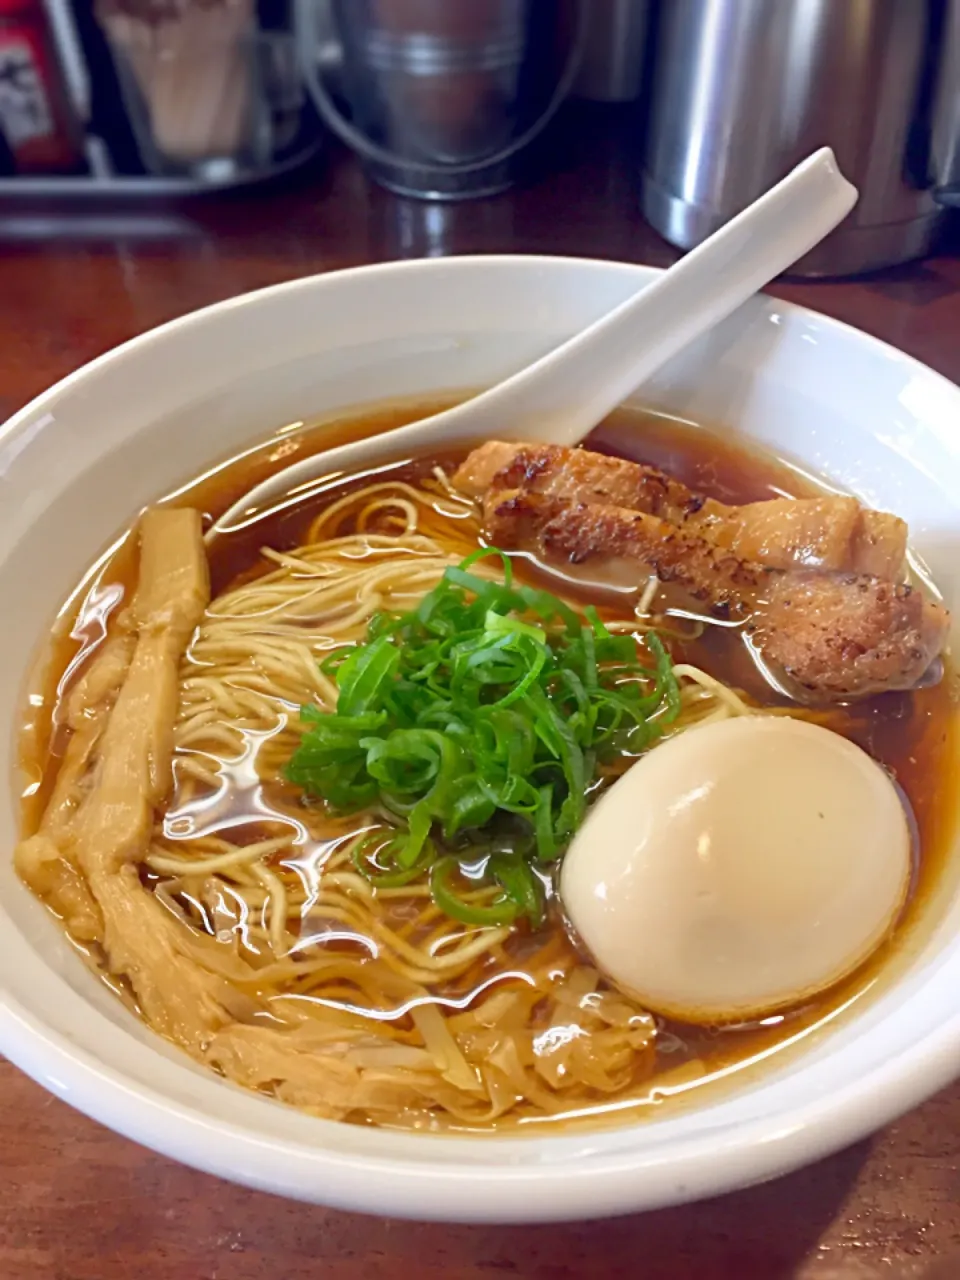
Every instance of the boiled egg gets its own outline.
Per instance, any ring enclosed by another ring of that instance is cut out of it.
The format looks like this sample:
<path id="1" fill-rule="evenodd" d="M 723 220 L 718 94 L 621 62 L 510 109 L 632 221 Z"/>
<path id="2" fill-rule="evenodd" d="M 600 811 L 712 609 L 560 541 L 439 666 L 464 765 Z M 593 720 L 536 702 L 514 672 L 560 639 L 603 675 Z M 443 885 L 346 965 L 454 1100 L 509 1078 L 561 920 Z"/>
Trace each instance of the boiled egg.
<path id="1" fill-rule="evenodd" d="M 597 803 L 566 853 L 559 890 L 568 918 L 601 971 L 655 1012 L 693 1023 L 719 1023 L 760 1017 L 799 1002 L 832 985 L 860 965 L 889 933 L 904 905 L 911 873 L 911 834 L 903 801 L 887 773 L 858 746 L 823 727 L 788 717 L 756 715 L 696 726 L 662 743 L 633 765 Z"/>

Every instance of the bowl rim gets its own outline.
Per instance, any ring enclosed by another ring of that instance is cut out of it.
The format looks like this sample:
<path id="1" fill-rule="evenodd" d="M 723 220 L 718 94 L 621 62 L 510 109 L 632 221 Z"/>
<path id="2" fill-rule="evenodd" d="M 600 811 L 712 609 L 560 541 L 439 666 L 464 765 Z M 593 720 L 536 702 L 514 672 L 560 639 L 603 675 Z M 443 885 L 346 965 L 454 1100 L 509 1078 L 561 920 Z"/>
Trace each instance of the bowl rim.
<path id="1" fill-rule="evenodd" d="M 708 1130 L 677 1139 L 666 1156 L 641 1149 L 592 1150 L 589 1161 L 563 1160 L 520 1166 L 505 1159 L 474 1164 L 431 1158 L 413 1161 L 362 1152 L 345 1153 L 277 1138 L 266 1141 L 238 1123 L 211 1122 L 199 1107 L 172 1101 L 157 1088 L 132 1081 L 48 1026 L 0 987 L 0 1046 L 12 1063 L 86 1115 L 164 1155 L 243 1185 L 340 1208 L 414 1219 L 471 1222 L 527 1223 L 597 1218 L 690 1201 L 766 1180 L 843 1148 L 899 1116 L 960 1074 L 960 1010 L 934 1031 L 848 1085 L 794 1108 L 774 1126 L 769 1116 L 754 1117 L 719 1135 Z M 557 265 L 649 279 L 661 269 L 640 264 L 555 255 L 493 254 L 369 264 L 287 280 L 197 309 L 136 336 L 68 374 L 0 424 L 0 444 L 8 442 L 59 397 L 135 350 L 142 351 L 172 330 L 190 331 L 228 310 L 319 288 L 326 282 L 356 275 L 444 273 L 453 267 Z M 777 298 L 776 307 L 869 345 L 957 393 L 956 384 L 912 356 L 844 322 Z M 551 1147 L 569 1139 L 569 1134 L 533 1136 L 523 1141 Z M 415 1135 L 423 1144 L 457 1141 L 440 1136 Z M 479 1140 L 496 1145 L 496 1136 Z"/>

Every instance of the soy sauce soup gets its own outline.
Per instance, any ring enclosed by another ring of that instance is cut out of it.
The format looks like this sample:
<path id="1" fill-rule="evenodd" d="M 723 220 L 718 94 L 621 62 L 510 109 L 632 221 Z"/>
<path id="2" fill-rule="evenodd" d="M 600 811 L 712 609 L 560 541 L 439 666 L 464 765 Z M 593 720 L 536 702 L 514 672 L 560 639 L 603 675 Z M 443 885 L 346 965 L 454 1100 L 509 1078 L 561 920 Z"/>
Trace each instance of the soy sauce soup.
<path id="1" fill-rule="evenodd" d="M 823 721 L 858 744 L 889 771 L 905 795 L 915 827 L 915 865 L 910 900 L 897 932 L 856 974 L 808 1004 L 748 1025 L 697 1028 L 653 1017 L 623 1001 L 576 947 L 548 875 L 546 914 L 540 926 L 516 922 L 487 946 L 481 929 L 441 924 L 423 896 L 397 889 L 366 896 L 351 863 L 337 860 L 356 820 L 326 813 L 283 777 L 288 729 L 256 728 L 257 697 L 270 694 L 270 679 L 244 683 L 221 753 L 192 726 L 184 705 L 228 717 L 224 701 L 206 703 L 189 682 L 204 672 L 204 622 L 183 664 L 174 796 L 158 820 L 150 858 L 140 867 L 141 882 L 190 929 L 217 941 L 232 958 L 279 976 L 264 981 L 245 1025 L 255 1032 L 296 1025 L 305 1051 L 323 1055 L 331 1035 L 351 1036 L 353 1058 L 333 1064 L 363 1074 L 425 1072 L 423 1053 L 444 1054 L 452 1033 L 458 1054 L 500 1056 L 499 1095 L 474 1103 L 457 1065 L 440 1074 L 434 1094 L 390 1108 L 388 1084 L 370 1085 L 371 1105 L 314 1101 L 305 1079 L 278 1087 L 266 1068 L 241 1069 L 236 1051 L 187 1049 L 227 1076 L 299 1106 L 359 1123 L 478 1132 L 641 1118 L 667 1098 L 697 1098 L 822 1029 L 873 989 L 939 880 L 953 834 L 956 680 L 949 663 L 940 684 L 829 710 Z M 398 461 L 371 475 L 320 486 L 294 506 L 260 516 L 208 546 L 213 607 L 286 571 L 291 591 L 312 570 L 284 556 L 304 546 L 397 537 L 412 491 L 432 484 L 431 499 L 418 505 L 408 575 L 439 554 L 457 560 L 479 545 L 478 517 L 445 493 L 444 483 L 465 455 L 463 451 Z M 36 831 L 70 740 L 65 702 L 129 602 L 136 575 L 136 539 L 129 533 L 96 565 L 63 612 L 32 697 L 22 743 L 24 832 Z M 646 412 L 624 409 L 596 430 L 587 447 L 661 467 L 691 487 L 731 504 L 818 492 L 800 470 L 704 429 Z M 311 453 L 424 416 L 443 406 L 418 404 L 378 410 L 330 427 L 281 432 L 257 449 L 176 493 L 175 504 L 202 509 L 208 524 L 269 473 Z M 737 628 L 678 616 L 666 631 L 674 660 L 701 668 L 760 707 L 784 705 L 757 670 Z M 517 574 L 582 606 L 592 602 L 609 623 L 633 620 L 636 597 L 559 580 L 546 567 L 517 556 Z M 559 1059 L 555 1078 L 530 1067 L 530 1054 L 549 1054 L 571 1024 L 584 1042 L 608 1033 L 614 1048 L 596 1062 Z M 168 869 L 192 855 L 217 865 L 213 883 Z M 233 882 L 225 869 L 243 864 L 244 850 L 263 846 L 257 872 Z M 99 939 L 73 938 L 101 974 L 110 967 Z M 113 975 L 110 982 L 135 1010 L 140 1005 L 130 983 Z M 336 548 L 313 562 L 316 571 L 334 578 Z M 287 1022 L 292 1006 L 317 1012 L 314 1022 Z M 508 1102 L 518 1079 L 534 1081 L 527 1096 Z M 507 1047 L 492 1032 L 500 1020 L 517 1042 Z M 289 719 L 299 686 L 279 663 L 290 690 Z M 278 925 L 277 895 L 291 911 Z M 358 573 L 375 564 L 358 550 Z M 324 909 L 325 881 L 337 882 Z M 228 669 L 222 687 L 236 691 Z"/>

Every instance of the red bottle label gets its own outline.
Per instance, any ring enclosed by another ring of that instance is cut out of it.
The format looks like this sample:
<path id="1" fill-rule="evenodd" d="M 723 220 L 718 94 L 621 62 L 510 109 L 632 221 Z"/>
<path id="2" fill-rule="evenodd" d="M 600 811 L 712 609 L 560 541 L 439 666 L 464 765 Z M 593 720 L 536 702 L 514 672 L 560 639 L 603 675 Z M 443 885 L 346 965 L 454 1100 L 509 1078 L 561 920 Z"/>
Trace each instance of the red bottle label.
<path id="1" fill-rule="evenodd" d="M 48 171 L 76 167 L 79 156 L 71 134 L 68 114 L 55 63 L 51 55 L 44 27 L 29 13 L 3 15 L 0 7 L 0 127 L 20 171 Z"/>

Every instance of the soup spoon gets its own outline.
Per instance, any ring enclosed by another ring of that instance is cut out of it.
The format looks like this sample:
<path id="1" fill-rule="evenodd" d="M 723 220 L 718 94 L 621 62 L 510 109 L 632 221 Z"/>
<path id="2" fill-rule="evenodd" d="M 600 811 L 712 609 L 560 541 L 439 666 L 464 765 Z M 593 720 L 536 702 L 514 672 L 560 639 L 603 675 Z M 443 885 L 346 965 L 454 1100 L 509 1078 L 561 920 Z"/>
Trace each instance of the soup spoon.
<path id="1" fill-rule="evenodd" d="M 858 199 L 858 190 L 841 175 L 832 150 L 826 146 L 811 155 L 782 180 L 633 297 L 520 372 L 458 406 L 396 429 L 312 455 L 268 477 L 232 506 L 212 525 L 207 539 L 242 527 L 283 502 L 302 501 L 311 482 L 378 465 L 386 459 L 425 452 L 432 447 L 493 438 L 576 445 L 646 379 L 809 251 L 845 217 Z"/>

